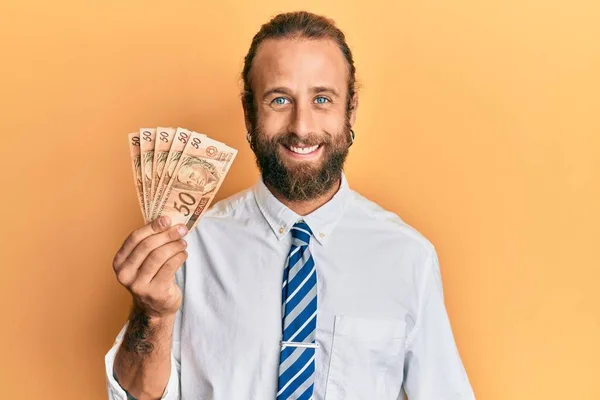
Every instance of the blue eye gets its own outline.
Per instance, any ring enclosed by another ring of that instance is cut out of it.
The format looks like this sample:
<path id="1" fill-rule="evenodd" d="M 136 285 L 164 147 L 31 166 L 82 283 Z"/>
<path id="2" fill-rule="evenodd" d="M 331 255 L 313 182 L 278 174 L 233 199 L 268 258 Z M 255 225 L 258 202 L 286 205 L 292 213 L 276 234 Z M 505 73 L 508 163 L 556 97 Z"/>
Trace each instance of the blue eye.
<path id="1" fill-rule="evenodd" d="M 273 100 L 273 102 L 274 104 L 279 105 L 285 105 L 288 100 L 284 97 L 278 97 Z"/>
<path id="2" fill-rule="evenodd" d="M 316 98 L 315 101 L 318 104 L 326 104 L 324 103 L 329 102 L 329 99 L 325 98 L 327 97 L 320 96 Z"/>

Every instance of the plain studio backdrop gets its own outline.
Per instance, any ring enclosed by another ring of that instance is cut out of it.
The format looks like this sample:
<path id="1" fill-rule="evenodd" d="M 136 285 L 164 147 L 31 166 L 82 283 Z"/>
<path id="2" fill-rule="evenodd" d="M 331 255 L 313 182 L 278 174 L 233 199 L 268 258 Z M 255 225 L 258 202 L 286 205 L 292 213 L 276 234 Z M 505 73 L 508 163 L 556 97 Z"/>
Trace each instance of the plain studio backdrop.
<path id="1" fill-rule="evenodd" d="M 240 150 L 217 200 L 255 183 L 259 176 L 245 134 L 239 91 L 243 57 L 260 25 L 279 12 L 303 9 L 331 16 L 345 32 L 355 57 L 361 89 L 356 135 L 346 169 L 351 187 L 393 211 L 432 241 L 439 253 L 447 307 L 461 355 L 478 400 L 600 399 L 600 260 L 600 3 L 594 0 L 324 1 L 49 1 L 5 0 L 0 2 L 0 87 L 1 177 L 0 392 L 1 399 L 106 399 L 103 358 L 129 314 L 130 296 L 117 282 L 111 267 L 112 257 L 126 235 L 142 223 L 130 168 L 126 134 L 141 127 L 179 126 L 203 132 Z"/>

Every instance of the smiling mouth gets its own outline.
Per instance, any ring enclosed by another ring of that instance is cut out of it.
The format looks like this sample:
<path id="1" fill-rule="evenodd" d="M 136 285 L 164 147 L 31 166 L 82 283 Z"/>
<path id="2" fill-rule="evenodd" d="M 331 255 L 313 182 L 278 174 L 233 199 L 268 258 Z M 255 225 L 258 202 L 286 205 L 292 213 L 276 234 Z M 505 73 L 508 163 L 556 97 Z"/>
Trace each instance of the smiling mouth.
<path id="1" fill-rule="evenodd" d="M 321 148 L 321 144 L 317 145 L 311 146 L 290 146 L 284 145 L 285 148 L 291 152 L 295 154 L 302 155 L 309 155 L 316 152 L 317 151 Z"/>

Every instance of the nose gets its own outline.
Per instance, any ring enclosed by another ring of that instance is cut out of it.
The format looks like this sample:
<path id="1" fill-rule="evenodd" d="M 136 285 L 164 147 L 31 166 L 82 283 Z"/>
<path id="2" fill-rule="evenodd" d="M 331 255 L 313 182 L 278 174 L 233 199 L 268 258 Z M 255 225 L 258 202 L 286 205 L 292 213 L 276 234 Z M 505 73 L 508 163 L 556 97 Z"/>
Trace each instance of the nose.
<path id="1" fill-rule="evenodd" d="M 304 138 L 310 134 L 316 131 L 315 120 L 312 110 L 309 106 L 301 103 L 298 103 L 294 108 L 294 110 L 291 116 L 291 120 L 288 129 L 291 133 L 294 133 L 301 138 Z"/>

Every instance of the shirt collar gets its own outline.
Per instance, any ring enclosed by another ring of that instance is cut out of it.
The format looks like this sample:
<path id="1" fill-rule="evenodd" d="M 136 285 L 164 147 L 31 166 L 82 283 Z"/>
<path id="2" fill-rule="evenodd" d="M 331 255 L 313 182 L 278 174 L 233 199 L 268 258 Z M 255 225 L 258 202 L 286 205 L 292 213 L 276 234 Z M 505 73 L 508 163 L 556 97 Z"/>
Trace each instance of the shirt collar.
<path id="1" fill-rule="evenodd" d="M 312 231 L 315 238 L 321 245 L 325 245 L 332 233 L 337 223 L 341 218 L 344 213 L 350 197 L 350 189 L 344 173 L 342 172 L 340 188 L 332 198 L 326 203 L 311 213 L 305 216 L 300 216 L 279 201 L 269 190 L 261 177 L 254 188 L 255 199 L 262 214 L 270 226 L 278 240 L 280 240 L 287 235 L 294 224 L 300 220 L 304 220 L 309 226 Z"/>

